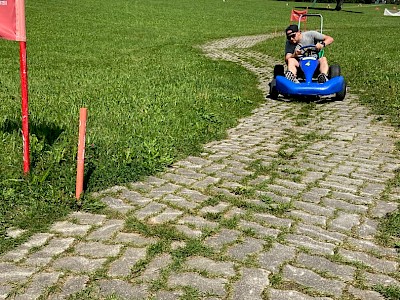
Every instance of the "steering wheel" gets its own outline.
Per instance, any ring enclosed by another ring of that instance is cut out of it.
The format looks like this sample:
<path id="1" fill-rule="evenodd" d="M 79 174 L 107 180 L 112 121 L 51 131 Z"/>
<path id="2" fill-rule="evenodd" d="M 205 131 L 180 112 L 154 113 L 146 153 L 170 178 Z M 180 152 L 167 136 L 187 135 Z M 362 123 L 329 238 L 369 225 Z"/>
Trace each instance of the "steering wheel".
<path id="1" fill-rule="evenodd" d="M 316 45 L 307 45 L 299 48 L 299 49 L 302 53 L 302 55 L 308 57 L 318 55 L 319 49 L 316 48 Z"/>

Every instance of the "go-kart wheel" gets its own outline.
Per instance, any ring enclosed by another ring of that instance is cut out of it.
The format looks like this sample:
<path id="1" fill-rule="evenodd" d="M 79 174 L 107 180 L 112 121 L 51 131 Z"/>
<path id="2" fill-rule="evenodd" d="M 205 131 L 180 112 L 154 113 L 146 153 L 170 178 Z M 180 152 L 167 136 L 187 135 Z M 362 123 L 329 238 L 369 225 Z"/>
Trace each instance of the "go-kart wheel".
<path id="1" fill-rule="evenodd" d="M 277 89 L 276 88 L 276 81 L 274 78 L 270 84 L 269 83 L 270 87 L 270 90 L 269 97 L 274 100 L 277 100 L 279 96 L 279 93 Z"/>
<path id="2" fill-rule="evenodd" d="M 347 85 L 345 81 L 344 81 L 342 90 L 335 95 L 334 100 L 339 101 L 345 100 L 344 99 L 346 95 Z"/>
<path id="3" fill-rule="evenodd" d="M 284 76 L 284 66 L 282 65 L 275 65 L 274 68 L 274 78 L 276 78 L 278 76 Z"/>
<path id="4" fill-rule="evenodd" d="M 332 78 L 337 77 L 341 75 L 341 69 L 339 65 L 333 65 L 329 67 L 329 78 Z"/>

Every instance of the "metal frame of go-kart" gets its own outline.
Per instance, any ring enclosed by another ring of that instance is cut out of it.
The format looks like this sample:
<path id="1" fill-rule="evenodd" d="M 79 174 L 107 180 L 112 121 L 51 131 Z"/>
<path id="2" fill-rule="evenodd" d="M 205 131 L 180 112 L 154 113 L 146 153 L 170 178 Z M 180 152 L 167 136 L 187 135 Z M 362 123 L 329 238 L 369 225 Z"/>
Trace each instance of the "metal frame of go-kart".
<path id="1" fill-rule="evenodd" d="M 333 99 L 338 100 L 344 100 L 346 93 L 346 83 L 343 76 L 341 76 L 340 65 L 333 65 L 329 67 L 328 81 L 324 83 L 319 83 L 313 79 L 315 72 L 318 67 L 318 58 L 310 56 L 311 51 L 308 52 L 309 56 L 304 56 L 299 60 L 301 70 L 304 74 L 304 81 L 302 78 L 300 83 L 295 83 L 287 79 L 284 75 L 284 65 L 276 65 L 274 69 L 274 78 L 270 84 L 270 97 L 273 99 L 277 99 L 281 95 L 286 97 L 307 96 L 332 96 Z M 322 34 L 323 20 L 322 14 L 306 14 L 299 17 L 299 29 L 300 27 L 301 18 L 307 16 L 319 16 L 322 24 L 320 30 Z M 313 47 L 316 52 L 315 45 L 308 45 L 301 47 L 302 51 L 305 48 L 309 50 Z"/>

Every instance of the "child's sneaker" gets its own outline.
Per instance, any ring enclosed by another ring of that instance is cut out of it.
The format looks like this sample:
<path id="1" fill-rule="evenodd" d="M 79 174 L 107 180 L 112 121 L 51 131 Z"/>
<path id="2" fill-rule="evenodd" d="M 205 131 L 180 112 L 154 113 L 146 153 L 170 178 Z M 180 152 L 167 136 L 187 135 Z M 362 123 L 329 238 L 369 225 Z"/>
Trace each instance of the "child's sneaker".
<path id="1" fill-rule="evenodd" d="M 328 81 L 328 78 L 326 74 L 322 73 L 321 72 L 318 76 L 317 81 L 318 79 L 318 83 L 324 83 Z"/>
<path id="2" fill-rule="evenodd" d="M 288 70 L 287 72 L 286 70 L 285 76 L 287 79 L 295 83 L 299 83 L 299 81 L 296 77 L 292 72 Z"/>

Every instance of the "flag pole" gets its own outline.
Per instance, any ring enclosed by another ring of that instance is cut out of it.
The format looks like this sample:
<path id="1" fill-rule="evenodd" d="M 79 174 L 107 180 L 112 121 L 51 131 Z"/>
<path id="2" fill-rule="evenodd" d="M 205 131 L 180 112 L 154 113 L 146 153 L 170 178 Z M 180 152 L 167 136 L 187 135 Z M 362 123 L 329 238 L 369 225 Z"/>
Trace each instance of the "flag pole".
<path id="1" fill-rule="evenodd" d="M 30 160 L 29 137 L 29 125 L 28 94 L 27 68 L 26 41 L 20 41 L 20 71 L 21 87 L 22 101 L 21 105 L 22 115 L 22 126 L 23 148 L 23 168 L 24 174 L 29 173 L 30 169 Z"/>

